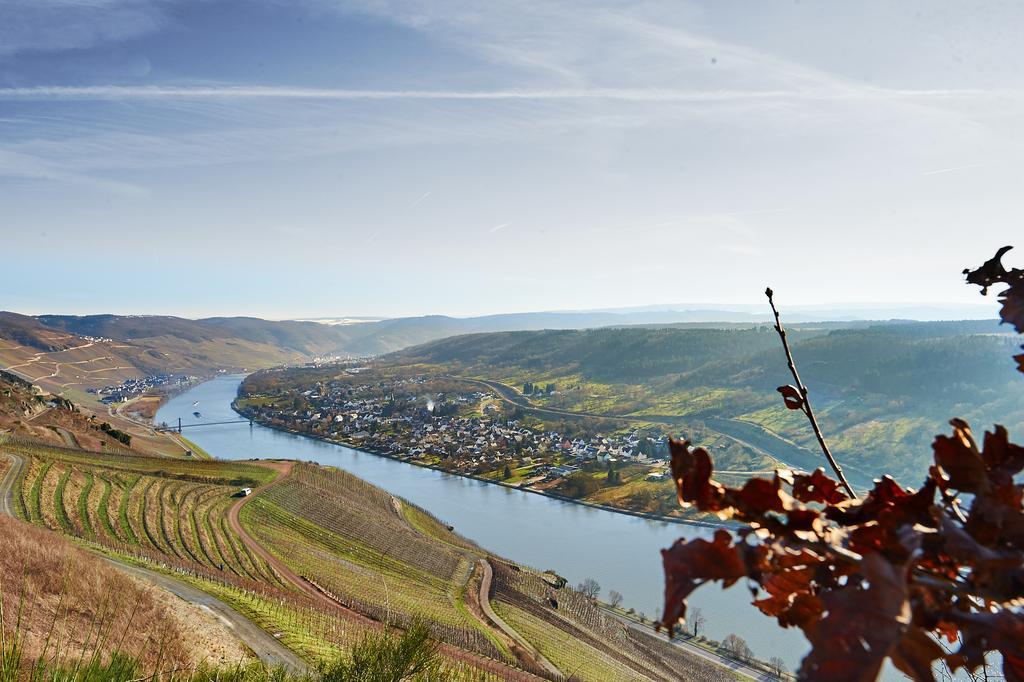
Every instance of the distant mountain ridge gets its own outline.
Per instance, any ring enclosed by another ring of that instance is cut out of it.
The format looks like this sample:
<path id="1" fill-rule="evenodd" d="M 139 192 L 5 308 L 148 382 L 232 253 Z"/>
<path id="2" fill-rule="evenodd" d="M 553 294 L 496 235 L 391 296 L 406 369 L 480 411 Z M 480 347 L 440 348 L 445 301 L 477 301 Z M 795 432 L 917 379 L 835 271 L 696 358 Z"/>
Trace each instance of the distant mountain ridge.
<path id="1" fill-rule="evenodd" d="M 116 383 L 126 378 L 163 372 L 205 374 L 218 370 L 246 371 L 273 365 L 306 362 L 316 357 L 380 355 L 450 337 L 484 333 L 619 327 L 696 328 L 746 328 L 764 325 L 769 321 L 760 313 L 720 309 L 682 310 L 639 310 L 512 313 L 463 318 L 435 315 L 362 321 L 358 323 L 340 324 L 293 320 L 274 321 L 251 317 L 214 317 L 194 320 L 175 316 L 106 314 L 81 316 L 52 314 L 32 316 L 0 311 L 0 367 L 14 367 L 26 377 L 51 379 L 50 391 L 66 385 L 93 386 L 106 380 Z M 786 314 L 787 323 L 796 324 L 829 316 L 824 312 Z M 857 320 L 814 324 L 832 329 L 868 325 Z"/>

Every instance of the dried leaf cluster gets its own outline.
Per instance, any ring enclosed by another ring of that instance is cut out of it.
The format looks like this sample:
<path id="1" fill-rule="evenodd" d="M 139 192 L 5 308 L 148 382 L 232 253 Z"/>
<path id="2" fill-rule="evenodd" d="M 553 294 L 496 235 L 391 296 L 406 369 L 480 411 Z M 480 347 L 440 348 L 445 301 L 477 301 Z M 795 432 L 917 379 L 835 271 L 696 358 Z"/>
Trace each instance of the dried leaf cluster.
<path id="1" fill-rule="evenodd" d="M 799 627 L 812 645 L 797 674 L 802 680 L 875 680 L 886 657 L 913 679 L 933 680 L 936 663 L 972 673 L 984 667 L 987 652 L 1000 652 L 1005 679 L 1024 682 L 1024 487 L 1014 480 L 1024 469 L 1024 447 L 1011 443 L 1003 426 L 984 434 L 979 446 L 967 423 L 954 418 L 952 434 L 934 439 L 934 460 L 920 489 L 904 488 L 886 475 L 863 497 L 856 499 L 821 469 L 811 473 L 777 471 L 772 478 L 752 478 L 737 489 L 715 482 L 710 454 L 685 442 L 671 441 L 672 471 L 680 504 L 743 523 L 738 531 L 718 530 L 711 539 L 680 540 L 662 552 L 666 579 L 663 627 L 685 620 L 687 597 L 702 584 L 719 580 L 725 587 L 744 579 L 750 586 L 757 607 L 784 627 Z M 984 287 L 1003 282 L 1010 287 L 1000 294 L 1003 320 L 1024 333 L 1024 270 L 1006 270 L 999 261 L 1006 248 L 977 270 L 966 272 L 968 281 Z M 787 408 L 800 410 L 807 395 L 795 386 L 780 387 Z M 1015 357 L 1024 373 L 1024 354 Z"/>

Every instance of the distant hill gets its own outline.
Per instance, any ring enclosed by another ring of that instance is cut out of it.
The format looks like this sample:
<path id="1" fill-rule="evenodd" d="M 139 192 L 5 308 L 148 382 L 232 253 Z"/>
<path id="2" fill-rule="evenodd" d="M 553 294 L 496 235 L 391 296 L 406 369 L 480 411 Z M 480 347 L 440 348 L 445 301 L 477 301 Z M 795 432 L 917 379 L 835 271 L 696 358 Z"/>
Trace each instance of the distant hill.
<path id="1" fill-rule="evenodd" d="M 217 345 L 231 342 L 249 344 L 260 359 L 247 363 L 254 366 L 267 360 L 267 347 L 294 354 L 290 361 L 324 355 L 379 355 L 450 336 L 478 333 L 636 326 L 752 327 L 770 322 L 766 310 L 752 306 L 684 308 L 654 306 L 619 310 L 510 313 L 462 318 L 439 315 L 385 319 L 329 318 L 319 321 L 273 321 L 250 317 L 217 317 L 193 320 L 179 317 L 111 314 L 80 316 L 52 314 L 33 317 L 0 311 L 0 338 L 49 352 L 75 344 L 72 335 L 106 338 L 153 347 L 161 356 L 155 359 L 165 361 L 163 354 L 177 352 L 180 343 Z M 835 321 L 840 325 L 863 324 L 863 320 L 928 318 L 947 319 L 970 318 L 993 314 L 987 306 L 953 305 L 919 306 L 895 305 L 888 307 L 848 307 L 801 309 L 786 313 L 789 323 Z M 244 351 L 226 364 L 247 365 L 237 361 Z M 209 358 L 216 361 L 218 353 L 210 347 Z"/>
<path id="2" fill-rule="evenodd" d="M 257 344 L 265 344 L 311 356 L 340 351 L 347 337 L 343 329 L 310 322 L 284 321 L 271 321 L 249 317 L 223 317 L 194 320 L 167 316 L 132 316 L 102 315 L 84 316 L 44 315 L 36 318 L 41 324 L 78 335 L 109 338 L 122 341 L 132 341 L 168 337 L 192 343 L 237 339 Z"/>
<path id="3" fill-rule="evenodd" d="M 0 313 L 0 366 L 36 383 L 48 391 L 84 390 L 119 383 L 126 379 L 164 373 L 206 375 L 220 370 L 241 371 L 281 364 L 306 362 L 319 355 L 345 352 L 341 345 L 345 340 L 331 328 L 314 323 L 274 322 L 249 318 L 217 318 L 198 320 L 161 316 L 118 316 L 114 315 L 76 316 L 47 315 L 36 318 L 10 313 Z"/>
<path id="4" fill-rule="evenodd" d="M 73 335 L 47 326 L 35 318 L 7 311 L 0 311 L 0 337 L 14 344 L 21 345 L 41 351 L 53 351 L 65 349 L 74 344 L 75 339 Z"/>
<path id="5" fill-rule="evenodd" d="M 127 450 L 118 441 L 104 433 L 100 427 L 103 422 L 92 419 L 69 400 L 43 393 L 30 383 L 11 373 L 0 370 L 0 434 L 8 434 L 54 445 L 78 447 L 89 450 Z"/>
<path id="6" fill-rule="evenodd" d="M 205 374 L 218 370 L 243 371 L 279 364 L 303 363 L 316 357 L 380 355 L 454 336 L 499 332 L 647 327 L 683 330 L 712 329 L 740 331 L 766 326 L 762 315 L 741 311 L 705 310 L 659 310 L 519 313 L 464 318 L 429 316 L 376 320 L 347 324 L 328 324 L 311 321 L 273 321 L 250 317 L 217 317 L 194 320 L 171 316 L 111 315 L 74 316 L 53 314 L 34 317 L 0 311 L 0 367 L 13 367 L 26 378 L 41 380 L 47 390 L 61 390 L 70 385 L 85 387 L 116 383 L 126 378 L 159 373 Z M 806 334 L 841 328 L 857 328 L 872 324 L 861 320 L 808 324 Z M 671 355 L 653 354 L 664 361 L 637 360 L 652 374 L 669 370 Z M 756 350 L 760 339 L 756 331 L 737 336 L 719 335 L 729 343 L 753 342 Z M 602 352 L 614 354 L 616 349 L 586 348 L 597 367 Z"/>
<path id="7" fill-rule="evenodd" d="M 696 422 L 778 455 L 791 454 L 794 463 L 817 462 L 813 437 L 799 413 L 787 411 L 774 388 L 791 381 L 777 334 L 764 325 L 752 328 L 708 329 L 662 327 L 472 334 L 431 342 L 384 357 L 384 364 L 430 365 L 445 373 L 493 379 L 517 388 L 526 383 L 557 386 L 556 394 L 532 399 L 539 407 L 657 419 L 676 417 L 680 430 Z M 923 471 L 934 435 L 947 430 L 946 421 L 955 416 L 968 418 L 979 432 L 997 422 L 1019 432 L 1024 430 L 1024 378 L 1014 371 L 1010 356 L 1018 337 L 992 320 L 839 325 L 831 324 L 794 325 L 790 331 L 794 354 L 834 449 L 863 482 L 885 471 L 912 483 Z"/>

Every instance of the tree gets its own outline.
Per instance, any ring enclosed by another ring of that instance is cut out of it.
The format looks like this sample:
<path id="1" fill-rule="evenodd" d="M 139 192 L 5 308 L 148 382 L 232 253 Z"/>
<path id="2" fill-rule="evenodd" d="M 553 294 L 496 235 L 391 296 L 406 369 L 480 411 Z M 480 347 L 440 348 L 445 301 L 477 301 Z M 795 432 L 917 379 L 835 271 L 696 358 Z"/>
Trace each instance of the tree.
<path id="1" fill-rule="evenodd" d="M 584 497 L 597 491 L 600 486 L 599 482 L 592 476 L 583 472 L 576 472 L 567 477 L 563 486 L 563 492 L 568 496 L 576 498 Z"/>
<path id="2" fill-rule="evenodd" d="M 620 473 L 616 470 L 613 463 L 610 460 L 608 463 L 606 479 L 608 485 L 617 485 L 621 483 L 621 477 Z"/>
<path id="3" fill-rule="evenodd" d="M 595 579 L 588 577 L 581 582 L 576 588 L 578 592 L 591 599 L 596 599 L 601 591 L 601 588 L 599 584 Z"/>
<path id="4" fill-rule="evenodd" d="M 1024 447 L 1010 442 L 1007 430 L 998 424 L 978 441 L 965 420 L 951 419 L 952 436 L 938 435 L 932 445 L 933 462 L 919 489 L 905 488 L 884 475 L 866 493 L 850 488 L 832 456 L 807 402 L 808 388 L 802 384 L 776 308 L 771 304 L 794 385 L 778 388 L 787 409 L 803 411 L 835 478 L 820 468 L 811 473 L 778 470 L 772 478 L 751 478 L 737 489 L 714 481 L 710 454 L 683 441 L 670 441 L 671 466 L 679 504 L 743 524 L 737 531 L 717 530 L 711 538 L 681 539 L 663 553 L 667 595 L 660 626 L 670 628 L 686 615 L 686 598 L 703 583 L 720 581 L 725 588 L 744 578 L 755 593 L 754 605 L 785 627 L 800 627 L 812 646 L 797 672 L 799 680 L 876 678 L 887 658 L 903 673 L 918 680 L 933 680 L 937 664 L 972 676 L 980 668 L 987 674 L 987 654 L 999 652 L 1006 680 L 1024 680 L 1024 614 L 1018 609 L 1022 591 L 1018 572 L 1024 561 L 1024 495 L 1015 479 L 1024 469 Z M 1024 334 L 1024 269 L 1006 269 L 1000 261 L 1006 246 L 979 268 L 965 271 L 969 283 L 981 286 L 983 295 L 994 284 L 1008 285 L 1000 294 L 1002 320 Z M 1014 356 L 1019 371 L 1024 372 L 1024 353 Z M 729 640 L 732 650 L 741 651 L 736 639 Z"/>
<path id="5" fill-rule="evenodd" d="M 706 619 L 701 608 L 694 608 L 687 620 L 689 621 L 694 637 L 699 636 L 700 632 L 704 627 L 706 623 Z"/>
<path id="6" fill-rule="evenodd" d="M 509 465 L 506 463 L 504 467 L 503 474 L 503 478 L 507 480 L 508 479 L 512 477 L 512 472 Z"/>
<path id="7" fill-rule="evenodd" d="M 622 594 L 615 590 L 611 590 L 608 594 L 608 604 L 614 608 L 618 608 L 622 604 L 623 598 Z"/>
<path id="8" fill-rule="evenodd" d="M 767 663 L 772 675 L 776 678 L 781 680 L 787 672 L 787 668 L 784 660 L 778 656 L 772 656 Z"/>
<path id="9" fill-rule="evenodd" d="M 747 661 L 753 658 L 753 652 L 743 638 L 735 634 L 729 634 L 723 640 L 721 644 L 721 648 L 735 659 L 742 661 Z"/>

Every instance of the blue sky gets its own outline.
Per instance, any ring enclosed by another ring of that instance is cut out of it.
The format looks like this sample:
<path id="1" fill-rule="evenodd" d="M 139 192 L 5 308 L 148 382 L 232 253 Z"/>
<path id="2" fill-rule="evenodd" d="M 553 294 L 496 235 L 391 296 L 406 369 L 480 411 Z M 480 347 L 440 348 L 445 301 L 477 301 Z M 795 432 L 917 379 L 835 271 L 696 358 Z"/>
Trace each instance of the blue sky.
<path id="1" fill-rule="evenodd" d="M 673 302 L 758 303 L 766 283 L 792 304 L 861 301 L 978 301 L 957 274 L 1024 235 L 1020 168 L 1024 149 L 1024 55 L 1014 32 L 1024 18 L 1017 3 L 901 2 L 647 2 L 306 0 L 0 0 L 0 307 L 24 312 L 230 314 L 290 317 L 443 313 L 460 315 L 527 310 L 618 307 Z"/>

